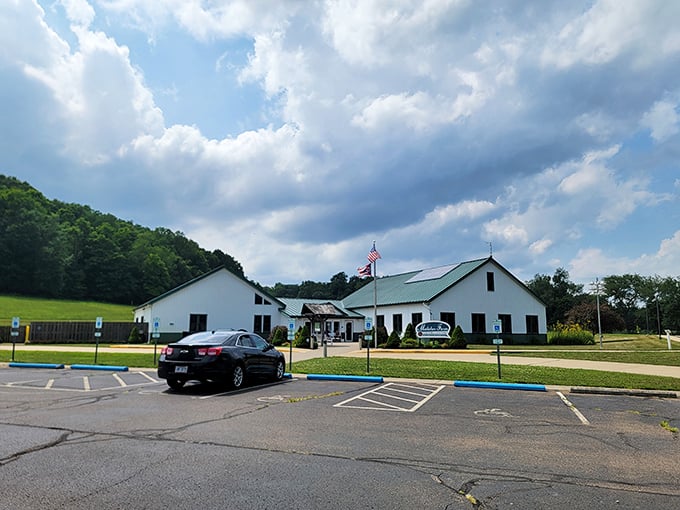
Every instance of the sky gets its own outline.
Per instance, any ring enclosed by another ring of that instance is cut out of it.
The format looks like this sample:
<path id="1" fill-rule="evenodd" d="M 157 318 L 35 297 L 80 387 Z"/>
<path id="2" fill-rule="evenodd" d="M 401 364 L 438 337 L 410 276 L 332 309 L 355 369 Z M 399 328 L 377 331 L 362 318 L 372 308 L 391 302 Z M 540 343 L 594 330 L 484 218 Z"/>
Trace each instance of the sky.
<path id="1" fill-rule="evenodd" d="M 183 233 L 206 250 L 220 249 L 240 262 L 247 277 L 263 285 L 328 280 L 339 272 L 356 275 L 374 241 L 382 257 L 376 264 L 379 277 L 492 256 L 522 281 L 565 268 L 574 282 L 585 284 L 615 273 L 680 277 L 680 2 L 673 0 L 497 0 L 3 0 L 0 4 L 0 173 L 28 182 L 50 199 L 81 204 L 152 229 L 162 227 Z"/>

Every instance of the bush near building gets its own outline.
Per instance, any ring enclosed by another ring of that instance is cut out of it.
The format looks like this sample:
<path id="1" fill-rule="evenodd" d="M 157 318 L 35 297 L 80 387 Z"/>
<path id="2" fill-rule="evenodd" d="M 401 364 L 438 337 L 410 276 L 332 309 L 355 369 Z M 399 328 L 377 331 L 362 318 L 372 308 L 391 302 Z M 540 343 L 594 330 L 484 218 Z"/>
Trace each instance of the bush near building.
<path id="1" fill-rule="evenodd" d="M 563 324 L 558 322 L 548 333 L 548 345 L 590 345 L 595 343 L 595 341 L 593 333 L 584 329 L 577 323 Z"/>

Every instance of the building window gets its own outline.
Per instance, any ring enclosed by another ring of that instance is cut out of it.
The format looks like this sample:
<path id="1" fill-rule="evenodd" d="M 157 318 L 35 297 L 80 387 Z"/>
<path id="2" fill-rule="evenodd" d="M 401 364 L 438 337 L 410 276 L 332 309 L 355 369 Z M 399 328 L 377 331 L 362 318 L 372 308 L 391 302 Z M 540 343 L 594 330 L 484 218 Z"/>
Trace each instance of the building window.
<path id="1" fill-rule="evenodd" d="M 471 321 L 472 333 L 486 333 L 486 327 L 485 314 L 475 313 L 471 313 Z"/>
<path id="2" fill-rule="evenodd" d="M 253 332 L 263 335 L 268 335 L 271 331 L 271 315 L 255 315 L 253 325 Z"/>
<path id="3" fill-rule="evenodd" d="M 265 299 L 261 296 L 257 294 L 255 294 L 255 299 L 254 301 L 256 305 L 270 305 L 271 303 L 267 300 Z"/>
<path id="4" fill-rule="evenodd" d="M 526 330 L 527 334 L 539 334 L 538 320 L 538 316 L 534 315 L 526 315 Z"/>
<path id="5" fill-rule="evenodd" d="M 511 315 L 509 314 L 500 314 L 499 313 L 498 318 L 501 322 L 501 325 L 502 333 L 512 334 L 512 324 Z"/>
<path id="6" fill-rule="evenodd" d="M 376 320 L 376 327 L 384 327 L 385 325 L 385 319 L 384 315 L 377 315 Z"/>
<path id="7" fill-rule="evenodd" d="M 423 317 L 422 313 L 418 312 L 419 313 L 412 313 L 411 316 L 411 323 L 413 327 L 415 327 L 423 321 Z"/>
<path id="8" fill-rule="evenodd" d="M 486 273 L 487 285 L 487 291 L 492 292 L 495 290 L 494 273 L 492 272 L 488 272 Z"/>
<path id="9" fill-rule="evenodd" d="M 207 314 L 190 314 L 189 323 L 189 331 L 192 333 L 202 331 L 207 331 Z"/>
<path id="10" fill-rule="evenodd" d="M 441 312 L 440 315 L 440 320 L 446 323 L 450 326 L 452 330 L 455 329 L 455 313 L 453 312 Z"/>
<path id="11" fill-rule="evenodd" d="M 393 314 L 392 319 L 392 326 L 393 331 L 396 331 L 400 333 L 403 331 L 403 323 L 402 314 Z"/>

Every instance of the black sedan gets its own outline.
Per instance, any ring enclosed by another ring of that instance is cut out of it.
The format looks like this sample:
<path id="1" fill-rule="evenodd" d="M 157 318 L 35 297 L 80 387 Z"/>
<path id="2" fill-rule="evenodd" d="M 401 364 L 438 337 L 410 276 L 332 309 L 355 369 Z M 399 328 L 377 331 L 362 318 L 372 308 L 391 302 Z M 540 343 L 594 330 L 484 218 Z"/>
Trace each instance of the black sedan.
<path id="1" fill-rule="evenodd" d="M 279 381 L 284 377 L 285 367 L 285 357 L 263 338 L 253 333 L 229 330 L 230 331 L 208 331 L 195 333 L 163 348 L 158 363 L 158 376 L 165 379 L 171 388 L 177 390 L 182 388 L 187 381 L 192 380 L 225 383 L 235 389 L 241 388 L 246 380 L 252 377 L 268 377 Z"/>

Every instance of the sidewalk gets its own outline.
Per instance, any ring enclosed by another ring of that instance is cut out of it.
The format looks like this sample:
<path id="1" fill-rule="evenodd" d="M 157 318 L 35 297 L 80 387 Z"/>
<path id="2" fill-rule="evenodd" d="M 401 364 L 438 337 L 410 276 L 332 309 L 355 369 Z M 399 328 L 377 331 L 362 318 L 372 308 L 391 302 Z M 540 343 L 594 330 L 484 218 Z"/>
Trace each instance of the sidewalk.
<path id="1" fill-rule="evenodd" d="M 520 365 L 583 369 L 680 378 L 680 367 L 660 365 L 649 365 L 629 363 L 605 362 L 565 359 L 506 356 L 501 351 L 501 364 L 506 365 Z M 434 360 L 441 360 L 497 364 L 495 350 L 462 350 L 458 351 L 444 350 L 389 350 L 372 348 L 369 355 L 373 359 L 380 358 Z M 337 342 L 326 346 L 326 356 L 367 357 L 366 349 L 360 349 L 358 343 L 345 343 Z M 30 345 L 16 344 L 16 351 L 55 350 L 77 352 L 94 352 L 94 347 L 70 346 Z M 153 345 L 146 344 L 134 345 L 125 345 L 111 347 L 99 347 L 98 352 L 141 353 L 145 352 L 153 353 Z M 324 357 L 324 346 L 314 350 L 292 348 L 292 362 Z M 286 347 L 278 349 L 285 355 L 287 364 L 290 363 L 290 349 Z M 0 343 L 0 350 L 12 350 L 12 343 Z M 672 337 L 673 341 L 680 342 L 680 337 Z M 161 346 L 157 346 L 157 354 L 160 355 Z"/>

